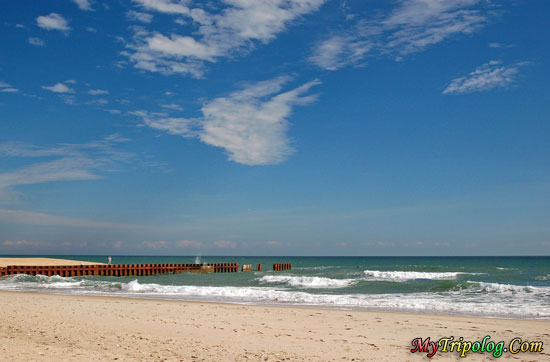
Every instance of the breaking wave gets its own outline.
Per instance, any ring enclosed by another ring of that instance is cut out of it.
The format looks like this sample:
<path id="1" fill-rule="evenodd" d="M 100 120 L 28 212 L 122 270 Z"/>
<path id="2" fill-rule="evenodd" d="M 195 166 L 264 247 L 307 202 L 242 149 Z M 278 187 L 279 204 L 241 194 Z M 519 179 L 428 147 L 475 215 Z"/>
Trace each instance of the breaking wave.
<path id="1" fill-rule="evenodd" d="M 140 282 L 136 279 L 129 281 L 113 281 L 96 279 L 17 275 L 0 278 L 0 290 L 37 291 L 54 293 L 138 297 L 166 299 L 191 300 L 267 305 L 278 304 L 342 308 L 382 310 L 412 312 L 504 317 L 550 319 L 550 287 L 541 287 L 470 281 L 460 290 L 433 292 L 362 294 L 339 294 L 322 291 L 323 288 L 342 288 L 352 284 L 361 279 L 335 279 L 319 277 L 265 276 L 259 279 L 266 286 L 221 286 L 167 285 Z M 456 273 L 427 273 L 414 272 L 424 276 L 452 278 Z M 294 285 L 311 290 L 291 290 Z M 276 284 L 284 284 L 283 288 Z"/>
<path id="2" fill-rule="evenodd" d="M 323 277 L 311 276 L 276 276 L 268 275 L 258 279 L 260 283 L 264 283 L 286 284 L 293 287 L 308 288 L 343 288 L 354 284 L 358 281 L 354 279 L 335 279 Z"/>
<path id="3" fill-rule="evenodd" d="M 409 280 L 420 279 L 443 280 L 456 279 L 458 275 L 463 274 L 473 274 L 475 273 L 453 272 L 429 272 L 407 271 L 387 271 L 369 270 L 365 270 L 364 274 L 368 279 L 373 280 L 405 281 Z"/>

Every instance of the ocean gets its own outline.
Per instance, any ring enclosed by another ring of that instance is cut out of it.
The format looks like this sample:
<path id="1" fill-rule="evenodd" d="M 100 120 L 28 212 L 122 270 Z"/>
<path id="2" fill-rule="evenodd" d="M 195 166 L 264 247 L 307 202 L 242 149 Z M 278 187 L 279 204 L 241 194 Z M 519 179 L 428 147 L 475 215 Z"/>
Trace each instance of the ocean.
<path id="1" fill-rule="evenodd" d="M 110 277 L 95 276 L 62 278 L 58 277 L 15 275 L 0 278 L 0 290 L 168 299 L 266 305 L 275 305 L 388 311 L 529 319 L 550 319 L 550 257 L 237 257 L 113 256 L 113 264 L 178 263 L 224 263 L 253 264 L 253 272 L 200 274 L 188 273 L 150 276 Z M 107 257 L 91 256 L 46 256 L 105 263 Z M 292 271 L 272 271 L 272 263 L 292 263 Z M 263 271 L 255 272 L 257 263 L 262 263 Z"/>

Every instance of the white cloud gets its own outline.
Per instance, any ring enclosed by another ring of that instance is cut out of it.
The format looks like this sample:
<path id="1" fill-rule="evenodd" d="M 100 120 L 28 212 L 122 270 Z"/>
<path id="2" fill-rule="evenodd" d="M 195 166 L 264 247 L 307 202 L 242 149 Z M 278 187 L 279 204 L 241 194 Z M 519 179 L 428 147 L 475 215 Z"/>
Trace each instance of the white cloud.
<path id="1" fill-rule="evenodd" d="M 290 244 L 285 242 L 281 242 L 274 240 L 268 240 L 270 241 L 265 242 L 265 246 L 266 245 L 271 248 L 288 247 L 290 246 Z"/>
<path id="2" fill-rule="evenodd" d="M 516 82 L 520 67 L 528 64 L 528 62 L 520 62 L 509 65 L 504 65 L 499 61 L 494 60 L 478 67 L 467 75 L 453 79 L 443 92 L 443 94 L 463 94 L 484 91 L 488 91 L 497 88 L 505 88 Z"/>
<path id="3" fill-rule="evenodd" d="M 181 247 L 199 249 L 206 248 L 206 246 L 201 242 L 189 240 L 180 240 L 175 243 L 176 246 Z"/>
<path id="4" fill-rule="evenodd" d="M 315 11 L 323 4 L 324 0 L 225 0 L 226 6 L 218 14 L 210 13 L 200 8 L 189 8 L 187 3 L 167 0 L 133 0 L 144 8 L 164 13 L 182 15 L 191 19 L 198 28 L 192 36 L 173 33 L 166 35 L 141 29 L 136 32 L 132 43 L 127 45 L 130 50 L 127 54 L 136 67 L 141 69 L 168 74 L 177 73 L 198 77 L 202 76 L 204 62 L 215 62 L 218 58 L 249 50 L 256 42 L 267 43 L 273 39 L 298 17 Z"/>
<path id="5" fill-rule="evenodd" d="M 93 89 L 88 91 L 88 94 L 93 95 L 104 95 L 109 94 L 109 91 L 107 90 L 97 89 Z"/>
<path id="6" fill-rule="evenodd" d="M 55 85 L 51 86 L 42 86 L 42 88 L 50 91 L 56 93 L 74 93 L 74 90 L 70 88 L 66 85 L 62 83 L 56 83 Z"/>
<path id="7" fill-rule="evenodd" d="M 174 118 L 156 117 L 144 111 L 132 112 L 143 119 L 144 124 L 152 128 L 165 131 L 173 135 L 179 135 L 186 138 L 197 137 L 204 143 L 224 149 L 228 154 L 229 159 L 238 163 L 249 165 L 263 165 L 280 163 L 287 159 L 293 152 L 287 132 L 289 125 L 288 119 L 294 106 L 307 104 L 315 100 L 315 96 L 305 94 L 314 86 L 321 83 L 317 79 L 285 92 L 281 92 L 283 85 L 289 81 L 289 77 L 282 76 L 277 78 L 248 85 L 241 90 L 231 93 L 227 96 L 216 98 L 203 104 L 201 109 L 202 117 L 194 119 L 186 118 Z"/>
<path id="8" fill-rule="evenodd" d="M 174 104 L 164 104 L 160 107 L 167 109 L 179 111 L 183 111 L 183 109 L 180 105 Z"/>
<path id="9" fill-rule="evenodd" d="M 99 99 L 95 99 L 88 102 L 86 103 L 89 104 L 94 104 L 98 105 L 103 106 L 109 103 L 108 99 L 100 98 Z"/>
<path id="10" fill-rule="evenodd" d="M 12 247 L 27 246 L 39 247 L 44 245 L 44 243 L 38 242 L 33 242 L 25 240 L 21 240 L 15 241 L 6 240 L 1 244 L 4 246 L 8 246 Z"/>
<path id="11" fill-rule="evenodd" d="M 179 135 L 183 137 L 189 138 L 197 136 L 194 130 L 196 126 L 196 121 L 192 119 L 182 118 L 159 117 L 155 115 L 149 113 L 145 111 L 130 112 L 130 114 L 140 117 L 143 120 L 144 124 L 154 129 L 165 131 L 173 135 Z"/>
<path id="12" fill-rule="evenodd" d="M 158 241 L 149 242 L 151 241 L 145 241 L 143 242 L 143 246 L 144 246 L 151 249 L 158 249 L 167 248 L 169 245 L 168 241 L 160 240 Z"/>
<path id="13" fill-rule="evenodd" d="M 95 33 L 96 32 L 98 31 L 94 28 L 92 27 L 88 27 L 87 26 L 86 31 Z"/>
<path id="14" fill-rule="evenodd" d="M 321 67 L 327 70 L 335 70 L 347 65 L 355 65 L 360 64 L 366 54 L 374 45 L 367 40 L 363 40 L 350 36 L 336 35 L 318 44 L 314 54 L 310 58 L 311 61 Z"/>
<path id="15" fill-rule="evenodd" d="M 378 56 L 391 55 L 399 59 L 404 55 L 421 51 L 427 47 L 453 37 L 471 34 L 483 27 L 488 21 L 488 16 L 483 10 L 484 1 L 476 0 L 400 0 L 392 11 L 382 16 L 378 15 L 369 19 L 361 19 L 348 31 L 333 35 L 316 45 L 310 60 L 318 66 L 328 70 L 335 70 L 341 67 L 350 65 L 354 66 L 361 65 L 366 55 Z"/>
<path id="16" fill-rule="evenodd" d="M 93 8 L 91 7 L 90 0 L 73 0 L 74 3 L 78 6 L 80 10 L 93 11 Z"/>
<path id="17" fill-rule="evenodd" d="M 489 49 L 490 48 L 512 48 L 515 46 L 512 44 L 507 44 L 495 42 L 492 42 L 488 44 Z"/>
<path id="18" fill-rule="evenodd" d="M 224 240 L 221 240 L 214 243 L 214 244 L 217 248 L 224 249 L 234 249 L 237 247 L 237 243 L 235 242 L 228 241 Z"/>
<path id="19" fill-rule="evenodd" d="M 19 90 L 13 87 L 9 84 L 5 82 L 1 81 L 0 82 L 0 92 L 7 93 L 15 93 L 19 91 Z"/>
<path id="20" fill-rule="evenodd" d="M 166 0 L 132 0 L 147 9 L 169 14 L 176 14 L 187 15 L 190 11 L 187 5 L 190 1 Z"/>
<path id="21" fill-rule="evenodd" d="M 36 19 L 38 27 L 48 30 L 60 30 L 66 32 L 70 31 L 70 28 L 65 18 L 58 14 L 52 12 L 51 14 L 44 16 L 38 16 Z"/>
<path id="22" fill-rule="evenodd" d="M 228 153 L 231 160 L 248 165 L 257 165 L 276 164 L 284 161 L 293 151 L 286 133 L 289 126 L 288 118 L 292 111 L 292 106 L 306 104 L 314 100 L 314 96 L 301 96 L 313 86 L 321 83 L 316 79 L 292 90 L 283 93 L 279 93 L 284 83 L 289 79 L 285 77 L 280 77 L 269 81 L 259 82 L 228 96 L 215 99 L 201 107 L 204 117 L 199 137 L 204 143 L 225 149 Z"/>
<path id="23" fill-rule="evenodd" d="M 153 20 L 153 15 L 149 13 L 140 12 L 133 10 L 131 10 L 126 13 L 126 17 L 130 20 L 134 21 L 138 21 L 144 23 L 149 23 Z"/>
<path id="24" fill-rule="evenodd" d="M 59 181 L 70 181 L 96 179 L 101 177 L 95 172 L 100 170 L 111 169 L 118 163 L 126 161 L 134 157 L 134 154 L 116 150 L 115 145 L 127 141 L 117 135 L 112 135 L 101 140 L 83 144 L 64 144 L 52 147 L 42 147 L 17 143 L 0 143 L 0 154 L 9 157 L 52 157 L 56 159 L 43 162 L 39 162 L 11 171 L 0 173 L 0 199 L 11 201 L 17 199 L 18 193 L 12 190 L 17 186 Z"/>
<path id="25" fill-rule="evenodd" d="M 43 213 L 20 210 L 0 209 L 0 222 L 12 224 L 18 224 L 42 226 L 78 227 L 103 228 L 126 229 L 132 229 L 141 228 L 143 225 L 126 224 L 97 221 L 93 220 L 61 216 Z"/>
<path id="26" fill-rule="evenodd" d="M 39 38 L 35 37 L 29 37 L 27 40 L 29 44 L 36 46 L 43 47 L 45 46 L 45 44 L 43 40 Z"/>

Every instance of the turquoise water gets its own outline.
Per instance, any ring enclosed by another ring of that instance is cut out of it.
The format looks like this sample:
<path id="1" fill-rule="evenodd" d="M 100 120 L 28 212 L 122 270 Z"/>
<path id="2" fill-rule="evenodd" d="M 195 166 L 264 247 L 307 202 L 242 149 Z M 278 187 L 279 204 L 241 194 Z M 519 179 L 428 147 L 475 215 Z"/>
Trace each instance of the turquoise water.
<path id="1" fill-rule="evenodd" d="M 171 299 L 216 301 L 251 304 L 269 304 L 379 310 L 519 318 L 550 319 L 550 257 L 544 257 L 272 257 L 203 257 L 198 260 L 194 257 L 113 256 L 113 264 L 170 263 L 224 263 L 253 264 L 253 271 L 259 262 L 264 266 L 262 272 L 199 274 L 190 273 L 135 277 L 77 277 L 69 278 L 19 275 L 0 278 L 0 289 L 38 291 L 56 293 L 89 294 Z M 62 258 L 90 261 L 106 262 L 106 257 L 88 256 L 58 256 Z M 292 270 L 275 272 L 271 270 L 272 263 L 292 263 Z"/>

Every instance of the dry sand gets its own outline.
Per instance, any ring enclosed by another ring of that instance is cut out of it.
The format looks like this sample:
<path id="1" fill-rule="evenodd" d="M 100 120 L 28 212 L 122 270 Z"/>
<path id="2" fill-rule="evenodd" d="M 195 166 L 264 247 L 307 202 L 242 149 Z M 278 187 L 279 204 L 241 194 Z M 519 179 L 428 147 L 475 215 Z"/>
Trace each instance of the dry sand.
<path id="1" fill-rule="evenodd" d="M 492 340 L 507 342 L 518 336 L 526 340 L 540 340 L 548 344 L 543 353 L 505 354 L 500 359 L 507 361 L 550 361 L 550 322 L 546 321 L 496 319 L 375 312 L 239 305 L 193 302 L 11 292 L 0 292 L 0 360 L 5 361 L 97 361 L 101 360 L 136 361 L 420 361 L 429 361 L 425 354 L 410 353 L 411 340 L 415 337 L 438 338 L 451 335 L 475 341 L 489 334 Z M 462 361 L 456 353 L 440 353 L 431 360 L 446 361 Z M 490 354 L 468 354 L 466 361 L 495 361 Z"/>
<path id="2" fill-rule="evenodd" d="M 29 257 L 21 258 L 16 258 L 4 257 L 0 259 L 0 267 L 15 265 L 20 266 L 47 266 L 70 265 L 82 265 L 80 264 L 89 265 L 95 265 L 103 263 L 98 263 L 82 261 L 50 258 L 33 258 Z"/>

